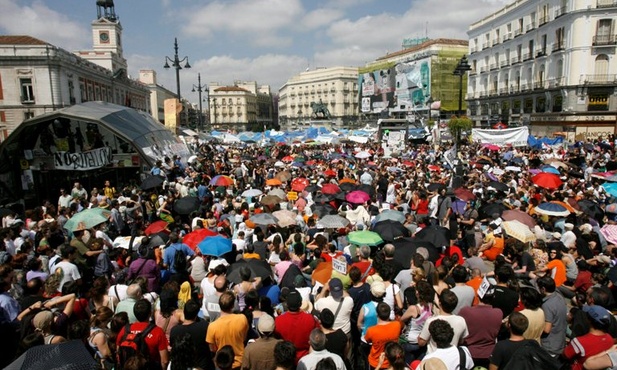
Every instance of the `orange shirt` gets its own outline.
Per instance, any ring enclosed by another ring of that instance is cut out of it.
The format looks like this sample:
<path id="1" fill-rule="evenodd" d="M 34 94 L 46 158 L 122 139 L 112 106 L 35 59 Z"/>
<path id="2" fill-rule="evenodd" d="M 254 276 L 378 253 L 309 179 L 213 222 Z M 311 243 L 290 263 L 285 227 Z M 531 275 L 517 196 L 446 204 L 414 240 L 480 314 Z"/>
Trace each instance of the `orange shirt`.
<path id="1" fill-rule="evenodd" d="M 475 293 L 473 304 L 474 306 L 478 304 L 479 303 L 479 299 L 477 295 L 478 290 L 483 280 L 482 276 L 478 276 L 466 282 L 466 285 L 472 287 L 474 290 L 476 294 Z"/>
<path id="2" fill-rule="evenodd" d="M 377 367 L 381 353 L 384 352 L 386 344 L 391 341 L 398 342 L 398 339 L 401 332 L 401 321 L 393 321 L 383 324 L 377 324 L 367 329 L 365 336 L 367 343 L 372 343 L 368 359 L 369 364 L 373 367 Z M 390 366 L 387 359 L 385 358 L 381 368 L 387 368 Z"/>
<path id="3" fill-rule="evenodd" d="M 566 275 L 566 271 L 564 263 L 559 259 L 554 259 L 549 262 L 545 267 L 549 269 L 548 273 L 549 272 L 553 278 L 555 282 L 556 287 L 560 286 L 567 280 Z"/>

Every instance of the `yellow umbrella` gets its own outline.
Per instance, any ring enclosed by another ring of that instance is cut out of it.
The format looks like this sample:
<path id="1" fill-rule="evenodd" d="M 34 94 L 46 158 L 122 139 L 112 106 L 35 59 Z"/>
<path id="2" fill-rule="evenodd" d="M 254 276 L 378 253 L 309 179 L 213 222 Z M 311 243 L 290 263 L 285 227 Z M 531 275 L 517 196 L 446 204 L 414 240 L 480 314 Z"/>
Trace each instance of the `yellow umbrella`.
<path id="1" fill-rule="evenodd" d="M 536 235 L 532 232 L 528 226 L 519 221 L 515 220 L 513 221 L 506 221 L 502 222 L 501 226 L 508 236 L 512 237 L 524 243 L 532 242 L 536 240 Z"/>

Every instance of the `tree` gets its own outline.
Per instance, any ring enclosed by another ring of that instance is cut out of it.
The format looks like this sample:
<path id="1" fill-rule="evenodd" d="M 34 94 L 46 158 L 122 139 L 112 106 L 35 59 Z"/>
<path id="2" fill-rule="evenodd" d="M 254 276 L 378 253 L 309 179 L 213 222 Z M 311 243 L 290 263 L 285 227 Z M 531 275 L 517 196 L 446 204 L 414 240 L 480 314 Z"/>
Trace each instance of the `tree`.
<path id="1" fill-rule="evenodd" d="M 473 126 L 473 121 L 466 116 L 457 117 L 453 116 L 448 123 L 448 127 L 452 136 L 454 142 L 459 144 L 461 135 L 463 132 L 471 130 Z"/>

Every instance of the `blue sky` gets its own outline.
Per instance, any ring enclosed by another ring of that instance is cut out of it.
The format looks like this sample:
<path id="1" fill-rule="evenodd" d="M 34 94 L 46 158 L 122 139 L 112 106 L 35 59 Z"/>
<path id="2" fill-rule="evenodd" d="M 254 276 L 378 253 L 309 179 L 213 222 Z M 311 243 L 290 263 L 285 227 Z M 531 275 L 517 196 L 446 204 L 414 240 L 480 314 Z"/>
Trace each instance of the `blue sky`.
<path id="1" fill-rule="evenodd" d="M 175 92 L 175 75 L 173 70 L 163 70 L 164 56 L 173 56 L 173 39 L 178 36 L 181 57 L 188 56 L 193 68 L 181 71 L 182 96 L 197 102 L 197 94 L 190 92 L 192 84 L 197 84 L 197 72 L 201 73 L 203 85 L 212 82 L 232 85 L 234 80 L 254 80 L 261 84 L 269 84 L 274 94 L 292 76 L 309 68 L 340 66 L 360 66 L 390 52 L 400 50 L 402 40 L 409 37 L 452 38 L 466 39 L 469 25 L 507 4 L 509 0 L 190 0 L 115 0 L 116 12 L 123 27 L 124 54 L 128 61 L 130 75 L 137 78 L 139 69 L 155 69 L 160 84 Z M 88 49 L 92 47 L 90 23 L 96 18 L 96 0 L 0 0 L 0 34 L 22 34 L 34 36 L 70 51 Z"/>

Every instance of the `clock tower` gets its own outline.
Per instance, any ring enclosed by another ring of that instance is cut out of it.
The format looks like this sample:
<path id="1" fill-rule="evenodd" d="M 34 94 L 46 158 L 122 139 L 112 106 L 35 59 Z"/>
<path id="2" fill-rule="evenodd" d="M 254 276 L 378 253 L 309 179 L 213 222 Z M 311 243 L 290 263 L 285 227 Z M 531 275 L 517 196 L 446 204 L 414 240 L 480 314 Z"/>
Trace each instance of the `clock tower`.
<path id="1" fill-rule="evenodd" d="M 81 56 L 112 71 L 114 73 L 121 69 L 127 70 L 127 64 L 126 60 L 123 56 L 122 43 L 122 27 L 116 14 L 113 0 L 96 0 L 97 12 L 97 19 L 92 22 L 93 51 L 88 53 L 80 52 Z"/>

